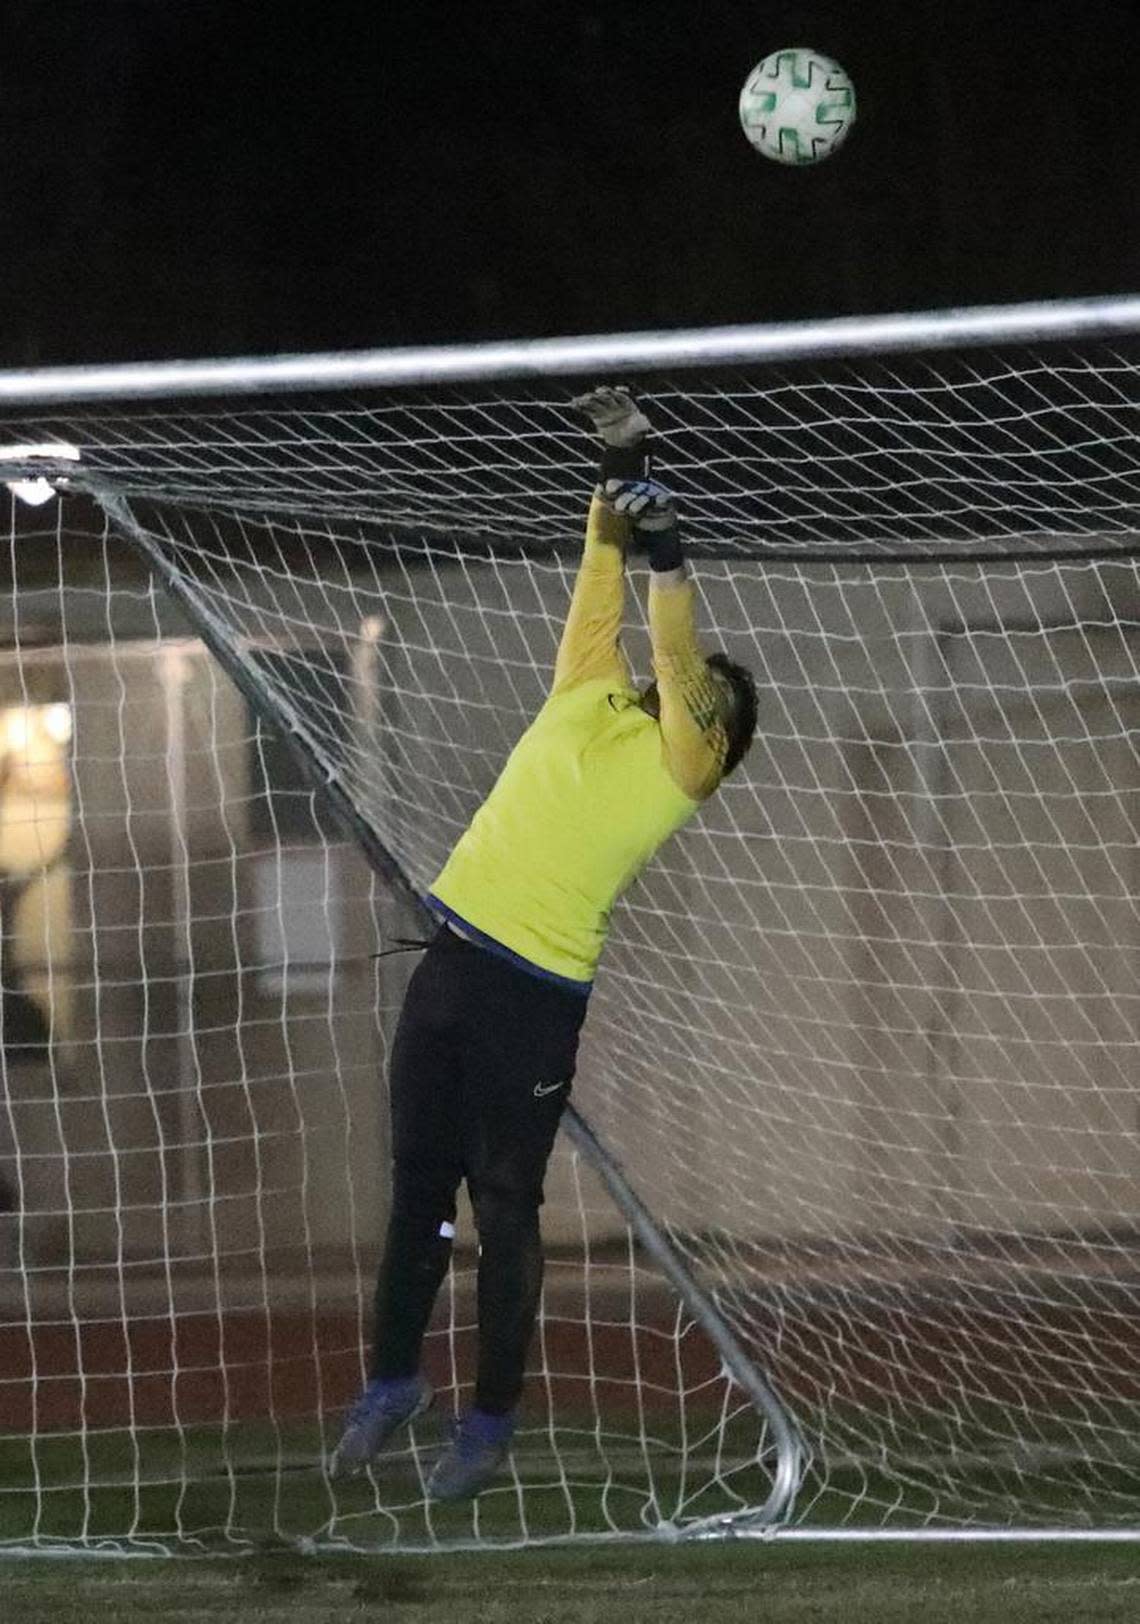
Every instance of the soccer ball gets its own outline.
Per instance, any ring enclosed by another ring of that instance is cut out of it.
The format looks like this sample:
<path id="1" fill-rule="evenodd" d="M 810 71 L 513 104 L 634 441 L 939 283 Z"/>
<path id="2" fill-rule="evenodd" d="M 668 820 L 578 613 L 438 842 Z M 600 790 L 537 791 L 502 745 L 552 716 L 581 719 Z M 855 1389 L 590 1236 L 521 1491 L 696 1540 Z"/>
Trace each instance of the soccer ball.
<path id="1" fill-rule="evenodd" d="M 773 52 L 753 68 L 740 93 L 739 116 L 746 137 L 761 154 L 786 164 L 811 164 L 831 155 L 843 143 L 855 120 L 855 90 L 847 74 L 835 61 L 808 48 L 794 48 Z"/>

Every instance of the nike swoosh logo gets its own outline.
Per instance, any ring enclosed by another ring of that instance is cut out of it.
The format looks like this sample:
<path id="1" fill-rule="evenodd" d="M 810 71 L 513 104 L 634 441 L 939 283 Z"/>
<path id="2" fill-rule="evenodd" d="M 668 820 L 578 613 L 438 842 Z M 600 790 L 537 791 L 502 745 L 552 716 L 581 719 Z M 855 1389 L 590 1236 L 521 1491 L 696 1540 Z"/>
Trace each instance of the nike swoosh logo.
<path id="1" fill-rule="evenodd" d="M 553 1093 L 567 1086 L 564 1080 L 558 1082 L 542 1084 L 542 1083 L 536 1084 L 533 1091 L 534 1097 L 539 1098 Z"/>

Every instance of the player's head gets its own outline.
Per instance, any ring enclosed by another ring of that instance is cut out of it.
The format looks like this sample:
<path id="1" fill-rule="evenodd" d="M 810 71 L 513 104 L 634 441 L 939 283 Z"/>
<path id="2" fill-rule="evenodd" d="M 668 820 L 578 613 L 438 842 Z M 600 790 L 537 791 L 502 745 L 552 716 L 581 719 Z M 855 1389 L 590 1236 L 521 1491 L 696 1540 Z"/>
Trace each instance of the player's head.
<path id="1" fill-rule="evenodd" d="M 728 748 L 724 770 L 725 777 L 734 770 L 749 749 L 756 729 L 758 714 L 758 702 L 755 680 L 747 668 L 731 660 L 727 654 L 717 653 L 708 657 L 706 663 L 723 696 L 724 706 L 723 717 L 728 739 Z"/>

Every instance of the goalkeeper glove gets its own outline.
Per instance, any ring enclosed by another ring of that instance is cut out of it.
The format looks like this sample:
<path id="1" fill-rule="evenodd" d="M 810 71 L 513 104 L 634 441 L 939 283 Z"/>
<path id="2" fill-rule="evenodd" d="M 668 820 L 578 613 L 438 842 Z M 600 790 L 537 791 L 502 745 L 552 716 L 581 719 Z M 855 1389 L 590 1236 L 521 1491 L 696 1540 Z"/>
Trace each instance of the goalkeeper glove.
<path id="1" fill-rule="evenodd" d="M 604 496 L 616 512 L 628 517 L 637 535 L 646 544 L 651 570 L 666 571 L 679 568 L 684 562 L 675 504 L 671 493 L 657 481 L 650 479 L 608 479 L 604 486 Z"/>
<path id="2" fill-rule="evenodd" d="M 650 431 L 649 421 L 625 388 L 603 386 L 575 398 L 570 404 L 589 419 L 603 444 L 598 484 L 601 489 L 611 480 L 630 480 L 647 477 L 650 471 L 650 453 L 646 442 Z"/>

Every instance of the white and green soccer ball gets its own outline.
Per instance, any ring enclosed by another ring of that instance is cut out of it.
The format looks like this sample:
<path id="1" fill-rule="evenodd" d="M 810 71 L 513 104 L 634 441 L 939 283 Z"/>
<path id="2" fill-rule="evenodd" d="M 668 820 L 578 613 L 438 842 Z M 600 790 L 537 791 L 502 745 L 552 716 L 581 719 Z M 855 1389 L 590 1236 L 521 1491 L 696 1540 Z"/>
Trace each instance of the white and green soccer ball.
<path id="1" fill-rule="evenodd" d="M 856 116 L 855 94 L 851 79 L 835 61 L 809 48 L 790 48 L 771 53 L 753 68 L 740 93 L 739 116 L 745 135 L 758 152 L 781 163 L 802 165 L 818 162 L 835 152 L 847 137 Z"/>

